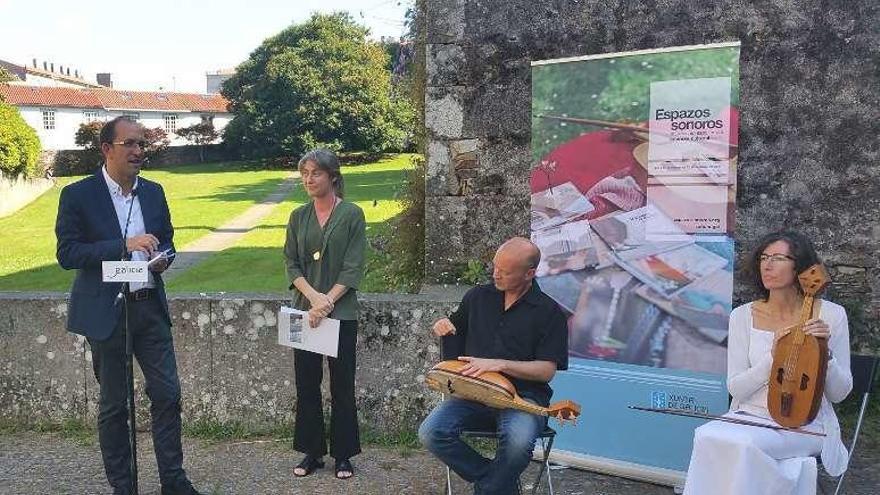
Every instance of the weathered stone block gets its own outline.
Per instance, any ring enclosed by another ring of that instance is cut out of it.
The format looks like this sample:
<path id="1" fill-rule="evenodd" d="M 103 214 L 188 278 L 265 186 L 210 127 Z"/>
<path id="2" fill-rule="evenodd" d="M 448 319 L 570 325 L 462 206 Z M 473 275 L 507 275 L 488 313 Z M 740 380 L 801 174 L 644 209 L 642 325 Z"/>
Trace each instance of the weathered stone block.
<path id="1" fill-rule="evenodd" d="M 217 301 L 213 298 L 196 296 L 186 300 L 173 299 L 169 301 L 172 318 L 172 329 L 182 396 L 182 412 L 185 420 L 213 418 L 213 410 L 217 402 L 212 373 L 213 340 L 218 328 L 223 328 L 223 315 L 226 305 L 232 305 L 235 300 L 227 301 Z"/>
<path id="2" fill-rule="evenodd" d="M 425 122 L 429 133 L 436 137 L 441 138 L 457 139 L 462 137 L 464 115 L 463 108 L 463 87 L 445 87 L 439 88 L 429 87 L 426 92 L 425 113 Z"/>
<path id="3" fill-rule="evenodd" d="M 452 169 L 454 178 L 457 185 L 456 189 L 452 194 L 459 195 L 467 195 L 472 194 L 478 190 L 477 186 L 481 178 L 480 165 L 478 150 L 479 141 L 474 139 L 452 141 L 450 144 L 450 152 L 452 160 Z"/>
<path id="4" fill-rule="evenodd" d="M 528 138 L 530 132 L 531 112 L 531 101 L 530 78 L 504 86 L 496 85 L 480 87 L 468 92 L 464 105 L 464 114 L 463 131 L 465 136 L 482 138 L 491 137 L 511 137 Z"/>
<path id="5" fill-rule="evenodd" d="M 458 44 L 431 44 L 426 47 L 426 64 L 427 86 L 453 86 L 466 84 L 468 80 L 468 65 L 465 50 Z"/>
<path id="6" fill-rule="evenodd" d="M 4 306 L 0 314 L 4 315 L 2 331 L 3 342 L 0 346 L 0 367 L 3 371 L 0 381 L 0 418 L 28 421 L 55 421 L 67 418 L 82 419 L 85 408 L 84 374 L 86 370 L 86 357 L 83 345 L 84 339 L 66 332 L 65 325 L 67 301 L 63 298 L 36 297 L 27 304 Z M 40 315 L 41 319 L 35 319 L 34 315 Z"/>
<path id="7" fill-rule="evenodd" d="M 426 274 L 430 279 L 448 281 L 458 279 L 463 264 L 470 260 L 489 261 L 497 247 L 505 240 L 516 235 L 528 235 L 528 211 L 529 197 L 519 198 L 501 195 L 489 195 L 484 194 L 459 197 L 445 197 L 427 198 L 426 207 L 437 213 L 433 219 L 430 215 L 426 219 L 426 244 L 433 249 L 426 258 Z"/>
<path id="8" fill-rule="evenodd" d="M 425 7 L 427 33 L 427 42 L 431 44 L 436 43 L 453 43 L 462 40 L 464 35 L 465 19 L 465 0 L 426 0 Z"/>
<path id="9" fill-rule="evenodd" d="M 480 154 L 485 176 L 497 176 L 501 182 L 497 194 L 503 194 L 510 197 L 521 198 L 530 198 L 529 178 L 533 167 L 531 160 L 531 154 L 528 140 L 519 138 L 491 138 L 484 141 Z M 487 194 L 493 193 L 486 185 L 482 184 L 478 187 L 478 191 Z"/>
<path id="10" fill-rule="evenodd" d="M 220 300 L 221 312 L 211 328 L 212 342 L 212 417 L 222 422 L 246 418 L 248 422 L 259 424 L 274 424 L 292 421 L 294 392 L 293 350 L 277 345 L 277 314 L 281 300 L 248 299 Z"/>
<path id="11" fill-rule="evenodd" d="M 431 211 L 425 217 L 425 234 L 426 250 L 425 271 L 429 279 L 449 281 L 457 277 L 456 268 L 462 261 L 467 259 L 464 252 L 463 225 L 466 219 L 466 207 L 465 198 L 460 196 L 440 196 L 436 197 L 426 197 L 426 212 Z"/>
<path id="12" fill-rule="evenodd" d="M 433 322 L 451 313 L 459 301 L 441 301 L 423 297 L 400 297 L 391 295 L 369 300 L 371 311 L 362 313 L 358 341 L 358 373 L 356 389 L 357 402 L 364 422 L 381 431 L 397 431 L 416 428 L 422 419 L 425 411 L 438 401 L 440 395 L 424 386 L 425 372 L 440 360 L 439 342 L 430 336 Z"/>
<path id="13" fill-rule="evenodd" d="M 444 196 L 456 193 L 457 188 L 457 184 L 454 178 L 449 148 L 447 142 L 433 139 L 428 142 L 426 166 L 426 196 Z"/>

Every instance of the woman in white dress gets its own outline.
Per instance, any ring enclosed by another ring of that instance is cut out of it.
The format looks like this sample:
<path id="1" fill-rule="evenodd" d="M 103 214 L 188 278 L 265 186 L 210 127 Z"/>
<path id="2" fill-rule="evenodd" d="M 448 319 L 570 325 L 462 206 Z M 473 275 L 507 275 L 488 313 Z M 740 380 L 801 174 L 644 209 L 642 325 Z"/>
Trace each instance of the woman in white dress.
<path id="1" fill-rule="evenodd" d="M 817 456 L 821 458 L 824 469 L 832 476 L 838 476 L 846 470 L 848 455 L 840 437 L 839 424 L 832 405 L 844 399 L 852 388 L 847 314 L 841 306 L 826 300 L 816 300 L 812 317 L 805 325 L 806 333 L 828 339 L 829 356 L 824 393 L 816 419 L 803 428 L 824 433 L 824 437 L 714 421 L 697 428 L 684 491 L 684 495 L 812 495 L 816 494 Z M 755 285 L 763 297 L 733 309 L 729 321 L 727 382 L 732 401 L 728 416 L 774 424 L 767 409 L 768 379 L 772 363 L 772 351 L 775 339 L 784 334 L 784 330 L 799 322 L 803 296 L 796 275 L 819 260 L 809 240 L 794 232 L 778 232 L 764 237 L 750 259 Z"/>

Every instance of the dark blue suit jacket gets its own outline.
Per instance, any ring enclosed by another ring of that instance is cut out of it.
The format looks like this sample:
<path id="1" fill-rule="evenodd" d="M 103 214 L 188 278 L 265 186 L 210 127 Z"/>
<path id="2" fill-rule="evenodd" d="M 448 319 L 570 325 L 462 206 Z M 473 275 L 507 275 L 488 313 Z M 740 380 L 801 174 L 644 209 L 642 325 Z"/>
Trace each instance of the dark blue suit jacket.
<path id="1" fill-rule="evenodd" d="M 96 174 L 64 187 L 61 193 L 56 223 L 57 259 L 62 268 L 78 270 L 71 289 L 68 311 L 67 328 L 71 332 L 99 340 L 109 339 L 122 313 L 122 304 L 114 304 L 122 284 L 102 282 L 102 261 L 121 260 L 125 251 L 122 235 L 108 187 L 100 168 Z M 159 241 L 159 250 L 173 248 L 173 231 L 170 214 L 162 187 L 158 184 L 140 177 L 138 181 L 137 194 L 143 215 L 146 232 L 155 235 Z M 162 278 L 159 274 L 154 274 L 157 292 L 166 319 L 171 325 Z"/>

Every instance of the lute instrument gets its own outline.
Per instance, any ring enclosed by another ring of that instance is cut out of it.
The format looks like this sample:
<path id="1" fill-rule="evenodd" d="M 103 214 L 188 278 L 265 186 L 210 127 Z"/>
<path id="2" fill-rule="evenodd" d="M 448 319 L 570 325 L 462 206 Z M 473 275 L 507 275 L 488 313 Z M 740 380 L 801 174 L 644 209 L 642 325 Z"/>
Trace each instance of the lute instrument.
<path id="1" fill-rule="evenodd" d="M 427 386 L 442 393 L 469 400 L 476 401 L 497 409 L 515 409 L 541 416 L 555 417 L 561 423 L 568 421 L 575 422 L 582 408 L 577 404 L 569 400 L 563 400 L 555 403 L 546 408 L 524 400 L 518 395 L 514 386 L 505 376 L 497 372 L 485 372 L 476 377 L 463 375 L 461 371 L 468 363 L 457 360 L 446 360 L 435 365 L 426 375 L 425 382 Z"/>
<path id="2" fill-rule="evenodd" d="M 815 297 L 831 282 L 822 264 L 817 264 L 808 268 L 797 276 L 804 296 L 799 323 L 791 328 L 776 341 L 773 356 L 773 362 L 768 382 L 767 406 L 771 416 L 779 425 L 796 429 L 814 420 L 818 412 L 823 394 L 828 356 L 827 339 L 805 334 L 803 326 L 812 316 Z"/>

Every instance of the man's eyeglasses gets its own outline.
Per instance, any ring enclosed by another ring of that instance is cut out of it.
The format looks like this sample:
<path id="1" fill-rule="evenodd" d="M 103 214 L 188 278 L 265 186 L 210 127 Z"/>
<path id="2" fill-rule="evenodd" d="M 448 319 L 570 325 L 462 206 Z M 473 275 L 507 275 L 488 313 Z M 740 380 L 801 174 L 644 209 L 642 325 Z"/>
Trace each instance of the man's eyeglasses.
<path id="1" fill-rule="evenodd" d="M 772 264 L 781 263 L 790 260 L 794 262 L 795 258 L 789 255 L 779 253 L 771 255 L 765 254 L 760 254 L 759 259 L 760 263 L 765 264 Z"/>
<path id="2" fill-rule="evenodd" d="M 148 141 L 140 140 L 129 139 L 124 141 L 114 142 L 110 143 L 114 145 L 119 145 L 123 146 L 127 148 L 131 148 L 138 147 L 145 150 L 150 144 Z"/>

